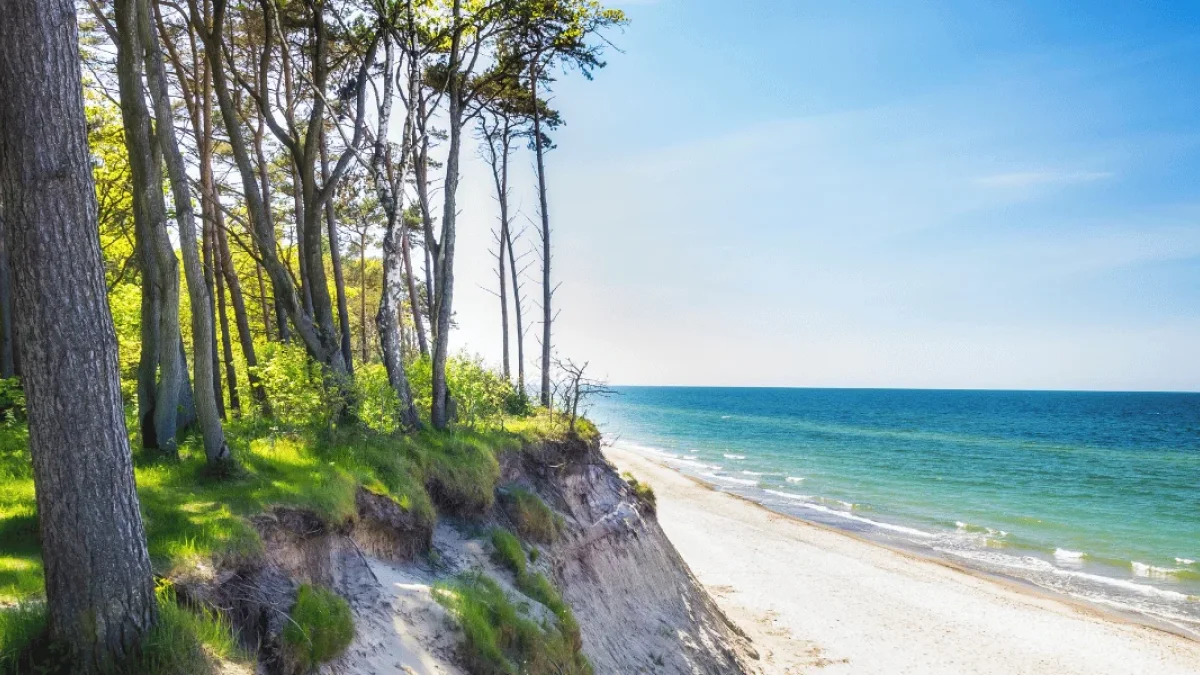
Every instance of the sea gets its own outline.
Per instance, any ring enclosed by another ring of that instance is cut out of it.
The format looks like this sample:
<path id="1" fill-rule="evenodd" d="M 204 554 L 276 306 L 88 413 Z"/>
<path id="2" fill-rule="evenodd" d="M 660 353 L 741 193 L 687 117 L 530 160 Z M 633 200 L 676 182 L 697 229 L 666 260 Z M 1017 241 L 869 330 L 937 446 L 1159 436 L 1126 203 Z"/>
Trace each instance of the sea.
<path id="1" fill-rule="evenodd" d="M 722 490 L 751 499 L 771 509 L 912 552 L 941 559 L 1069 597 L 1200 639 L 1200 394 L 1037 391 L 665 387 L 617 387 L 616 394 L 596 401 L 588 412 L 611 443 L 646 454 Z"/>

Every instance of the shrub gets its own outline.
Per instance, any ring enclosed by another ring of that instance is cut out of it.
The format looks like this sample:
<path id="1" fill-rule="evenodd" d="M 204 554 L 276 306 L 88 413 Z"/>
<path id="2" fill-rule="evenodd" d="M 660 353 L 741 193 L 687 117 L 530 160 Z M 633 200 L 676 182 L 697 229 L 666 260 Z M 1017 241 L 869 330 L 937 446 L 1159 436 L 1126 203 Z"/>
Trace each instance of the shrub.
<path id="1" fill-rule="evenodd" d="M 553 512 L 537 494 L 522 488 L 514 488 L 502 493 L 502 500 L 509 516 L 513 521 L 522 537 L 531 540 L 547 544 L 552 543 L 558 532 L 558 522 Z"/>
<path id="2" fill-rule="evenodd" d="M 291 619 L 283 633 L 283 640 L 294 663 L 305 673 L 317 665 L 331 660 L 339 655 L 349 646 L 354 636 L 354 624 L 350 608 L 344 599 L 328 589 L 306 584 L 299 587 L 296 600 L 290 612 Z"/>
<path id="3" fill-rule="evenodd" d="M 501 375 L 485 366 L 481 358 L 461 354 L 447 359 L 446 370 L 447 384 L 451 394 L 457 404 L 457 424 L 469 427 L 498 426 L 504 414 L 518 414 L 527 409 L 528 403 Z M 432 401 L 432 366 L 429 358 L 425 357 L 411 363 L 407 370 L 416 406 L 421 410 L 428 410 Z"/>

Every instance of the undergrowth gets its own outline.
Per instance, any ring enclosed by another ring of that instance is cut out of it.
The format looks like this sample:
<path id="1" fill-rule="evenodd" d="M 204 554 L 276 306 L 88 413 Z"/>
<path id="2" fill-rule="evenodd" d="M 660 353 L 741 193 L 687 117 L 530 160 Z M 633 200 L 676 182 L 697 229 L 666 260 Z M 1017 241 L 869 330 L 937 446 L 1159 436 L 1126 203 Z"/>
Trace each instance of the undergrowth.
<path id="1" fill-rule="evenodd" d="M 309 672 L 317 666 L 338 656 L 347 648 L 353 639 L 355 631 L 352 614 L 349 606 L 344 599 L 328 589 L 305 584 L 299 588 L 296 600 L 290 612 L 290 620 L 283 632 L 283 642 L 287 646 L 290 659 L 299 672 Z"/>
<path id="2" fill-rule="evenodd" d="M 552 543 L 558 534 L 559 520 L 549 506 L 536 494 L 523 488 L 512 488 L 501 492 L 501 498 L 509 517 L 513 520 L 519 534 L 526 539 L 546 544 Z"/>
<path id="3" fill-rule="evenodd" d="M 114 671 L 115 675 L 215 675 L 238 671 L 251 672 L 253 658 L 239 647 L 230 623 L 212 611 L 188 609 L 179 604 L 170 584 L 160 584 L 156 593 L 158 601 L 158 620 L 142 643 L 140 652 L 131 661 Z M 21 604 L 0 613 L 0 675 L 67 675 L 75 671 L 63 657 L 64 650 L 46 640 L 46 607 L 41 601 Z"/>
<path id="4" fill-rule="evenodd" d="M 459 622 L 464 634 L 464 652 L 470 671 L 475 675 L 592 675 L 592 667 L 580 651 L 577 636 L 573 637 L 561 625 L 541 625 L 530 617 L 526 609 L 513 602 L 496 581 L 480 573 L 467 573 L 448 583 L 435 585 L 435 598 L 450 610 Z"/>

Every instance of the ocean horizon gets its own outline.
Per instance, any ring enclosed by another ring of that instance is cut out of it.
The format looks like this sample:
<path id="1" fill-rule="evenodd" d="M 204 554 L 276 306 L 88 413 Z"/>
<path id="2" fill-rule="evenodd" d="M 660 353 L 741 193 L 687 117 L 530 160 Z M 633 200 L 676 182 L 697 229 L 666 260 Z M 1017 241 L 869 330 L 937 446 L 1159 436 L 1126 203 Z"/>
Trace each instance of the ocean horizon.
<path id="1" fill-rule="evenodd" d="M 1037 390 L 619 386 L 615 396 L 596 401 L 589 413 L 610 442 L 651 456 L 718 489 L 749 498 L 779 512 L 854 533 L 882 543 L 1020 581 L 1200 638 L 1200 393 Z"/>

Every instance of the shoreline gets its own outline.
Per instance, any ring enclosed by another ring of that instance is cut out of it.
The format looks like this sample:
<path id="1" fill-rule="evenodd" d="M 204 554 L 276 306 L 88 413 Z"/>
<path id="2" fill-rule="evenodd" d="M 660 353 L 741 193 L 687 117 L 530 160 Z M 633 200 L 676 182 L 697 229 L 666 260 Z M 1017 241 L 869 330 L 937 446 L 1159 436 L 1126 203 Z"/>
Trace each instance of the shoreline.
<path id="1" fill-rule="evenodd" d="M 604 454 L 619 468 L 652 485 L 658 495 L 660 523 L 689 566 L 726 613 L 750 634 L 763 654 L 765 673 L 784 673 L 815 666 L 829 673 L 964 673 L 1195 674 L 1200 672 L 1200 642 L 1153 621 L 1048 590 L 1026 581 L 970 567 L 870 539 L 859 534 L 777 511 L 741 495 L 728 493 L 633 450 L 609 447 Z"/>

